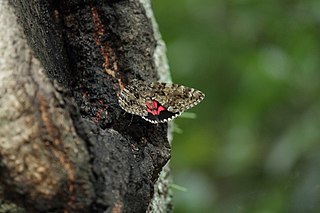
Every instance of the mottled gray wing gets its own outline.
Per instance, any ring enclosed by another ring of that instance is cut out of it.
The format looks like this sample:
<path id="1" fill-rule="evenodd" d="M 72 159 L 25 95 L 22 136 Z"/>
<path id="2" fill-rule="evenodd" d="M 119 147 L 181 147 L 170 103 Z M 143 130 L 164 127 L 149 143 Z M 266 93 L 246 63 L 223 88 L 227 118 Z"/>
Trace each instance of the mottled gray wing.
<path id="1" fill-rule="evenodd" d="M 147 82 L 134 79 L 124 89 L 120 94 L 119 99 L 119 105 L 126 111 L 132 114 L 143 116 L 147 116 L 148 114 L 145 103 L 147 98 L 155 99 L 169 111 L 175 113 L 180 113 L 198 104 L 204 99 L 205 95 L 201 91 L 191 88 L 176 84 L 163 83 L 159 82 Z"/>
<path id="2" fill-rule="evenodd" d="M 119 104 L 122 109 L 129 113 L 141 116 L 147 116 L 148 114 L 146 107 L 145 101 L 148 96 L 148 93 L 150 93 L 150 89 L 144 81 L 134 80 L 132 80 L 129 85 L 125 87 L 119 96 Z"/>
<path id="3" fill-rule="evenodd" d="M 150 85 L 152 93 L 151 95 L 162 105 L 167 108 L 167 110 L 175 113 L 178 112 L 182 112 L 196 105 L 202 101 L 204 99 L 205 95 L 200 91 L 193 88 L 191 88 L 176 84 L 172 84 L 157 82 L 152 82 Z"/>

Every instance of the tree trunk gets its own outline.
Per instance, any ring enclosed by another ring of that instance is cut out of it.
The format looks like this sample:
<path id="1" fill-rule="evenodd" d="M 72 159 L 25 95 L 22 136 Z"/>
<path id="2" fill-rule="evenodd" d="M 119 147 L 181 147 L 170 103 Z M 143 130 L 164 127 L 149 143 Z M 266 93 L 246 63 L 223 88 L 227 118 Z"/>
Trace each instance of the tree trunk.
<path id="1" fill-rule="evenodd" d="M 135 0 L 105 1 L 101 0 L 77 1 L 46 1 L 0 0 L 0 7 L 0 212 L 167 212 L 171 210 L 169 170 L 167 166 L 163 169 L 170 157 L 170 144 L 167 124 L 153 125 L 136 116 L 123 112 L 118 105 L 117 96 L 123 87 L 134 78 L 152 81 L 169 81 L 169 77 L 164 46 L 156 26 L 148 0 Z"/>

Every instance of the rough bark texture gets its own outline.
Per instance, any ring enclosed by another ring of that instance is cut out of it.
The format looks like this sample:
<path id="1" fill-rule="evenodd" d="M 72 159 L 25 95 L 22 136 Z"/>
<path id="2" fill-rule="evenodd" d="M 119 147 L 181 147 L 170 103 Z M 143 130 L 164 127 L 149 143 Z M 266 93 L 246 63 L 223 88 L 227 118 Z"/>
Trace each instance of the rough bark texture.
<path id="1" fill-rule="evenodd" d="M 168 169 L 164 171 L 158 180 L 159 174 L 171 156 L 166 124 L 152 125 L 140 118 L 123 112 L 118 106 L 117 94 L 132 79 L 159 80 L 157 69 L 162 72 L 163 79 L 168 79 L 167 67 L 159 34 L 155 34 L 151 19 L 152 15 L 148 2 L 134 0 L 112 1 L 24 1 L 20 0 L 10 1 L 10 7 L 6 0 L 1 0 L 0 5 L 0 58 L 4 60 L 0 62 L 0 212 L 165 212 L 170 211 L 170 199 Z"/>

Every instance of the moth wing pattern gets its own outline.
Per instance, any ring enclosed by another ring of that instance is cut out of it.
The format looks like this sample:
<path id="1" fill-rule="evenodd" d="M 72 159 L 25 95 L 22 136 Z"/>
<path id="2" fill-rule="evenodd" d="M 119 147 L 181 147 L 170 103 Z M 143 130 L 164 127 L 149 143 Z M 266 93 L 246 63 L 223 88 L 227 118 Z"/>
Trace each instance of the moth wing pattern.
<path id="1" fill-rule="evenodd" d="M 187 87 L 181 85 L 175 84 L 171 84 L 159 82 L 152 82 L 150 86 L 152 88 L 153 94 L 152 94 L 155 99 L 162 105 L 167 108 L 168 111 L 176 113 L 180 112 L 180 113 L 196 105 L 202 101 L 204 99 L 205 95 L 200 91 L 193 88 Z"/>
<path id="2" fill-rule="evenodd" d="M 120 107 L 129 113 L 141 116 L 146 116 L 149 114 L 148 113 L 145 109 L 145 103 L 144 98 L 141 97 L 139 86 L 138 84 L 132 83 L 124 88 L 122 92 L 120 93 L 119 98 L 119 103 Z"/>
<path id="3" fill-rule="evenodd" d="M 176 84 L 172 84 L 160 82 L 150 82 L 133 79 L 122 91 L 119 96 L 119 104 L 121 108 L 128 112 L 132 114 L 138 115 L 149 121 L 153 123 L 164 122 L 168 120 L 171 120 L 179 115 L 184 111 L 198 104 L 204 99 L 204 95 L 201 91 L 191 88 Z M 147 99 L 151 99 L 155 100 L 164 107 L 167 112 L 165 111 L 159 114 L 159 118 L 164 117 L 166 118 L 163 120 L 152 121 L 150 115 L 147 110 L 146 101 Z"/>

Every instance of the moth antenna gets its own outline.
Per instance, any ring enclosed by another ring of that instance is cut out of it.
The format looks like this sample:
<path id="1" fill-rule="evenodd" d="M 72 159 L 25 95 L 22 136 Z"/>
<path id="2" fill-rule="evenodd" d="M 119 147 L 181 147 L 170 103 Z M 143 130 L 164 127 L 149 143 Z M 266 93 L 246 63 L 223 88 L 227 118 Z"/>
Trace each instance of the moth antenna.
<path id="1" fill-rule="evenodd" d="M 133 114 L 131 114 L 131 119 L 129 124 L 128 127 L 130 126 L 133 120 Z"/>

